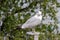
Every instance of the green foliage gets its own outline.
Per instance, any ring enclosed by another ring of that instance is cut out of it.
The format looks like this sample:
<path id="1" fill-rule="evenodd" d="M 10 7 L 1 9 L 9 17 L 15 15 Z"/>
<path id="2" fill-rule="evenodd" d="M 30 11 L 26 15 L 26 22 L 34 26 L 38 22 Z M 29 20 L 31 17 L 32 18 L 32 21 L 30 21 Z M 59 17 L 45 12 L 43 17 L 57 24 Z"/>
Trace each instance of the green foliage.
<path id="1" fill-rule="evenodd" d="M 47 14 L 51 17 L 51 21 L 53 19 L 54 20 L 54 24 L 50 23 L 49 25 L 45 24 L 41 24 L 41 27 L 37 26 L 36 28 L 36 32 L 37 31 L 41 33 L 39 37 L 39 40 L 48 40 L 46 39 L 52 40 L 56 40 L 56 36 L 59 40 L 60 38 L 59 39 L 60 35 L 56 34 L 53 33 L 54 29 L 57 29 L 57 20 L 56 15 L 57 11 L 53 9 L 55 8 L 52 7 L 52 5 L 56 4 L 56 7 L 59 7 L 60 4 L 56 2 L 58 1 L 56 0 L 25 0 L 25 2 L 22 1 L 24 0 L 4 0 L 0 1 L 0 17 L 3 15 L 6 17 L 4 21 L 3 22 L 3 28 L 1 32 L 0 33 L 1 34 L 3 35 L 0 35 L 0 37 L 3 37 L 5 34 L 5 32 L 10 36 L 6 37 L 10 40 L 12 40 L 8 38 L 11 37 L 13 38 L 11 39 L 16 40 L 22 40 L 26 39 L 25 35 L 26 37 L 26 31 L 29 31 L 27 30 L 21 30 L 23 29 L 19 30 L 15 30 L 13 29 L 17 28 L 18 24 L 22 24 L 26 22 L 26 20 L 30 18 L 31 16 L 31 14 L 30 13 L 26 13 L 30 11 L 33 12 L 34 12 L 34 9 L 36 9 L 38 3 L 42 9 L 43 17 L 43 18 L 46 17 L 46 13 Z M 29 6 L 25 8 L 22 8 L 23 4 L 26 4 L 24 3 L 29 3 Z M 33 40 L 33 36 L 28 39 Z M 51 4 L 49 6 L 49 3 L 53 3 Z M 22 20 L 21 17 L 21 16 L 23 16 Z M 2 38 L 0 38 L 0 40 L 2 40 Z M 13 32 L 10 31 L 13 30 Z M 47 9 L 47 7 L 48 7 L 48 8 Z M 2 14 L 2 12 L 3 12 L 3 13 Z M 17 16 L 16 17 L 16 15 L 17 15 Z M 51 28 L 52 27 L 54 28 Z M 12 36 L 13 36 L 14 37 L 12 37 Z"/>

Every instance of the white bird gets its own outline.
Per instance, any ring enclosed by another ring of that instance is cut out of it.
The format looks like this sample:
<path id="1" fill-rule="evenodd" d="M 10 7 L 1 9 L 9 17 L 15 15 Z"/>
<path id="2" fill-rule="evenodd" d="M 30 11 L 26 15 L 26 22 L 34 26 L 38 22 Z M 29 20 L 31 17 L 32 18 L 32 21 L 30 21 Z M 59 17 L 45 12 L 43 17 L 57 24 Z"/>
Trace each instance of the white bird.
<path id="1" fill-rule="evenodd" d="M 37 12 L 34 16 L 29 19 L 23 24 L 21 28 L 23 29 L 30 28 L 33 30 L 36 30 L 34 29 L 35 27 L 35 26 L 39 25 L 41 23 L 42 19 L 42 12 L 41 11 L 37 11 Z"/>

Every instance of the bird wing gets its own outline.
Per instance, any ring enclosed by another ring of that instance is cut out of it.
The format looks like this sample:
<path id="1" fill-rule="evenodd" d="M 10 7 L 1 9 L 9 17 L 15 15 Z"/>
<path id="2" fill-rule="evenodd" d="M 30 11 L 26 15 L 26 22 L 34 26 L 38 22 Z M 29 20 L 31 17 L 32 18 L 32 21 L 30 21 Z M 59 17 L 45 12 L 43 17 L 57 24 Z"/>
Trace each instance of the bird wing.
<path id="1" fill-rule="evenodd" d="M 31 17 L 31 18 L 27 20 L 24 24 L 28 25 L 26 24 L 31 25 L 29 24 L 33 25 L 32 24 L 36 25 L 40 24 L 41 20 L 42 19 L 38 19 L 38 17 Z"/>
<path id="2" fill-rule="evenodd" d="M 35 17 L 32 17 L 26 21 L 25 24 L 28 24 L 33 22 L 37 20 L 36 19 Z"/>
<path id="3" fill-rule="evenodd" d="M 25 22 L 22 26 L 23 30 L 25 28 L 32 28 L 40 24 L 41 22 L 41 21 L 40 17 L 36 17 L 34 16 L 32 17 Z"/>
<path id="4" fill-rule="evenodd" d="M 41 20 L 34 17 L 33 17 L 29 19 L 22 25 L 22 28 L 31 28 L 36 26 L 39 25 Z"/>

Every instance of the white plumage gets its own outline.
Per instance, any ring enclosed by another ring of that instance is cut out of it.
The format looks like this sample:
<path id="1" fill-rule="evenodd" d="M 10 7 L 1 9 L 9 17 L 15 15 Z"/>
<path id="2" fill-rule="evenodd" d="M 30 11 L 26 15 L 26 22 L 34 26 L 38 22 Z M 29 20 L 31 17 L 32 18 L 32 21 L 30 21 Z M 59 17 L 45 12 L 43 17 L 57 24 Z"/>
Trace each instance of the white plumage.
<path id="1" fill-rule="evenodd" d="M 33 28 L 41 23 L 42 19 L 42 12 L 41 11 L 37 11 L 36 15 L 35 15 L 29 19 L 23 24 L 21 28 L 23 29 L 28 28 Z"/>

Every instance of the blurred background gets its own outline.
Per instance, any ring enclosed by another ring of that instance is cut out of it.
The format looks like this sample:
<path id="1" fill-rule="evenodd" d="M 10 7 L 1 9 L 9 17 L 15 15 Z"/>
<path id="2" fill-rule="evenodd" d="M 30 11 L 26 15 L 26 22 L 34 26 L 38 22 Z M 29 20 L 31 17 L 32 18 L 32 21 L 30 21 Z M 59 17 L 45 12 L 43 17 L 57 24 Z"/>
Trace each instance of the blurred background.
<path id="1" fill-rule="evenodd" d="M 35 13 L 35 11 L 41 10 L 42 14 L 43 14 L 43 18 L 41 19 L 43 19 L 40 25 L 38 25 L 35 29 L 36 32 L 40 32 L 39 39 L 40 40 L 60 40 L 60 25 L 59 27 L 60 23 L 60 0 L 0 0 L 0 40 L 26 40 L 26 31 L 27 33 L 28 29 L 23 30 L 22 28 L 21 31 L 18 27 L 18 29 L 16 29 L 19 24 L 22 24 L 26 22 L 26 20 L 33 16 Z M 33 40 L 33 36 L 32 35 L 29 39 L 29 40 Z"/>

